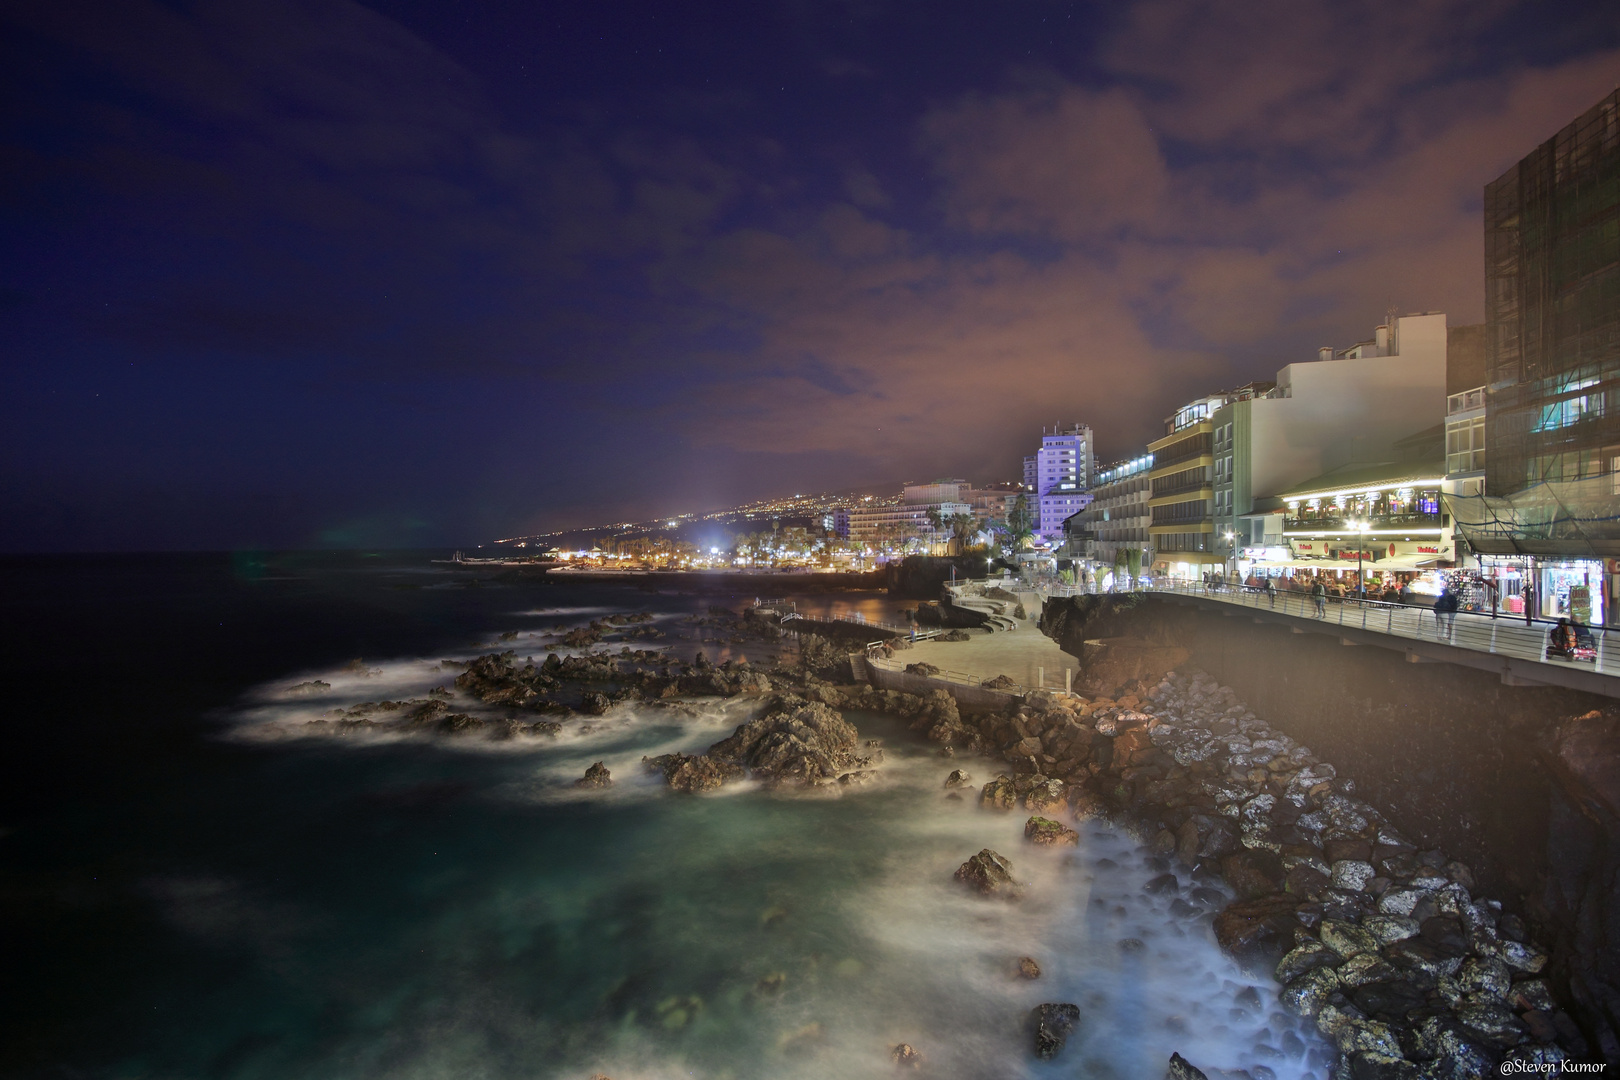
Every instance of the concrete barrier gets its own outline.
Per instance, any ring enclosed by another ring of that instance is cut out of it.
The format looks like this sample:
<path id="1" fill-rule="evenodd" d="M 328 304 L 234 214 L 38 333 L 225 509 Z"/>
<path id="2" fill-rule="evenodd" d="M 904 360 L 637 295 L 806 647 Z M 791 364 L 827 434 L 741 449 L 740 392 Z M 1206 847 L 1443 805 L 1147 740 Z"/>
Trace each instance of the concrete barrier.
<path id="1" fill-rule="evenodd" d="M 867 673 L 868 681 L 877 689 L 901 692 L 922 696 L 940 688 L 949 692 L 957 702 L 959 709 L 969 712 L 1002 711 L 1018 703 L 1022 698 L 1021 694 L 914 674 L 902 671 L 892 671 L 875 665 L 865 664 L 864 657 L 861 662 Z"/>

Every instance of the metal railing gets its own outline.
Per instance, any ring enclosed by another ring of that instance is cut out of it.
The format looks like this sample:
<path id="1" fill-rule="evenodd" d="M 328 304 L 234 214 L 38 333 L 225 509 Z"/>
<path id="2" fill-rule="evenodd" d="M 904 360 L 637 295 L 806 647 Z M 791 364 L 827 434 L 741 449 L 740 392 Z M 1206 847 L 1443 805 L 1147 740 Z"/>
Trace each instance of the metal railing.
<path id="1" fill-rule="evenodd" d="M 1526 626 L 1523 615 L 1461 612 L 1441 617 L 1429 606 L 1406 605 L 1353 597 L 1326 597 L 1319 611 L 1315 598 L 1308 594 L 1282 590 L 1269 596 L 1263 588 L 1229 584 L 1209 589 L 1199 583 L 1166 582 L 1156 584 L 1153 591 L 1177 593 L 1395 637 L 1431 642 L 1560 667 L 1620 676 L 1620 653 L 1607 643 L 1607 630 L 1598 626 L 1589 628 L 1596 648 L 1596 662 L 1547 657 L 1551 620 L 1536 619 Z"/>

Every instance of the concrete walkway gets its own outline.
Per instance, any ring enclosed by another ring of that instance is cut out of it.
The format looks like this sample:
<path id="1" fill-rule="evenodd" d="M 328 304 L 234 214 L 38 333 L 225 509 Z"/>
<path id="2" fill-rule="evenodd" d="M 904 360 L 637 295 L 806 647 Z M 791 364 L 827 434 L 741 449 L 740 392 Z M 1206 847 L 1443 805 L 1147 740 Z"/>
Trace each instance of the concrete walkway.
<path id="1" fill-rule="evenodd" d="M 974 636 L 967 642 L 918 641 L 911 649 L 894 653 L 894 660 L 905 663 L 927 662 L 945 670 L 971 676 L 980 681 L 1004 675 L 1029 688 L 1038 688 L 1043 677 L 1046 688 L 1064 689 L 1065 669 L 1078 671 L 1078 659 L 1065 653 L 1049 638 L 1040 632 L 1034 620 L 1017 620 L 1017 629 L 990 633 L 980 630 L 968 631 Z"/>

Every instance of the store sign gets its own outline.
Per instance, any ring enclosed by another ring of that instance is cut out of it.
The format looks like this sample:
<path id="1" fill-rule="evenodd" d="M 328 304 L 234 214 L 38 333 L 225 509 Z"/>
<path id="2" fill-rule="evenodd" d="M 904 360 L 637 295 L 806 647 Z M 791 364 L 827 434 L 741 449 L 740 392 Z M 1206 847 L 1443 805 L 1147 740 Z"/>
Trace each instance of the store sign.
<path id="1" fill-rule="evenodd" d="M 1420 554 L 1433 554 L 1438 555 L 1440 551 L 1439 547 L 1433 546 L 1420 545 L 1416 547 L 1416 552 Z"/>

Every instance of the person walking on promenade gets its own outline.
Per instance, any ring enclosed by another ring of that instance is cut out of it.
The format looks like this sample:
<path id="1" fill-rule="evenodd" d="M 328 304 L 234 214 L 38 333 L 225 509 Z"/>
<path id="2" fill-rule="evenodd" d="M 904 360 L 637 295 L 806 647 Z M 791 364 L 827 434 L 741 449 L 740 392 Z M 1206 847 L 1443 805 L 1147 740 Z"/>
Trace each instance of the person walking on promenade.
<path id="1" fill-rule="evenodd" d="M 1525 620 L 1527 627 L 1533 625 L 1533 620 L 1535 604 L 1535 592 L 1533 583 L 1527 579 L 1522 591 Z"/>
<path id="2" fill-rule="evenodd" d="M 1409 580 L 1401 585 L 1398 596 L 1399 603 L 1406 606 L 1413 606 L 1414 593 Z"/>
<path id="3" fill-rule="evenodd" d="M 1445 637 L 1450 638 L 1453 634 L 1456 613 L 1460 605 L 1459 597 L 1449 586 L 1442 590 L 1434 605 L 1437 623 L 1437 628 Z"/>
<path id="4" fill-rule="evenodd" d="M 1267 576 L 1265 580 L 1264 590 L 1267 596 L 1271 609 L 1275 610 L 1277 593 L 1275 583 L 1273 577 Z"/>
<path id="5" fill-rule="evenodd" d="M 1317 619 L 1325 618 L 1325 611 L 1327 591 L 1322 581 L 1318 580 L 1312 585 L 1310 592 L 1315 607 Z"/>

